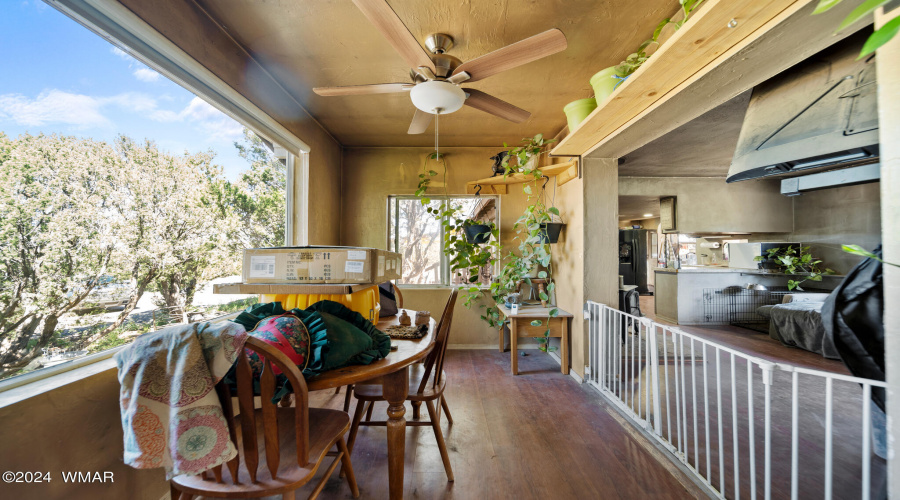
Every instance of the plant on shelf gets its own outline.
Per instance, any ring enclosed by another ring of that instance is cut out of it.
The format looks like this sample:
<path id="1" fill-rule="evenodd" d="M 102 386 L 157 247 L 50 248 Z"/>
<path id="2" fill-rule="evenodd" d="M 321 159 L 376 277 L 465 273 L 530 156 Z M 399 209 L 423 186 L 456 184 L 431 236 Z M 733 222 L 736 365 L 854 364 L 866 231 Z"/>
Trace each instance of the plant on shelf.
<path id="1" fill-rule="evenodd" d="M 820 266 L 822 261 L 814 258 L 809 252 L 809 247 L 799 247 L 799 253 L 795 246 L 767 249 L 767 256 L 759 256 L 754 259 L 758 261 L 772 262 L 781 268 L 785 274 L 792 275 L 803 275 L 804 277 L 798 280 L 788 279 L 788 289 L 792 291 L 796 289 L 803 290 L 800 286 L 804 281 L 822 281 L 822 276 L 827 275 L 834 274 L 833 270 L 826 268 L 823 270 Z"/>
<path id="2" fill-rule="evenodd" d="M 450 256 L 450 271 L 454 276 L 465 279 L 466 283 L 458 286 L 465 294 L 465 306 L 471 308 L 471 303 L 483 296 L 484 290 L 476 284 L 479 280 L 483 268 L 492 264 L 500 256 L 499 230 L 494 223 L 486 223 L 474 219 L 464 212 L 462 205 L 454 203 L 447 197 L 445 202 L 438 207 L 430 206 L 432 200 L 426 196 L 432 178 L 438 175 L 437 171 L 428 168 L 428 160 L 436 160 L 443 168 L 444 185 L 446 194 L 446 178 L 448 166 L 444 154 L 432 153 L 425 158 L 415 194 L 426 208 L 426 212 L 440 222 L 443 228 L 443 252 Z M 472 240 L 468 236 L 465 230 L 477 226 L 481 226 Z"/>
<path id="3" fill-rule="evenodd" d="M 672 18 L 667 18 L 660 22 L 655 29 L 651 38 L 643 42 L 635 53 L 630 54 L 626 59 L 616 66 L 616 73 L 619 78 L 627 78 L 651 57 L 645 52 L 648 48 L 658 44 L 659 37 L 663 30 L 667 25 L 672 24 L 676 30 L 680 29 L 687 21 L 690 17 L 692 13 L 704 0 L 678 0 L 684 17 L 678 21 L 672 21 Z"/>
<path id="4" fill-rule="evenodd" d="M 539 134 L 531 138 L 525 138 L 520 146 L 509 149 L 509 153 L 503 161 L 504 176 L 519 173 L 525 175 L 529 179 L 523 186 L 523 192 L 528 196 L 526 209 L 513 226 L 516 231 L 515 240 L 519 241 L 518 254 L 510 252 L 507 257 L 498 277 L 491 283 L 490 290 L 491 295 L 497 305 L 505 303 L 508 295 L 517 292 L 522 283 L 532 286 L 532 277 L 547 280 L 546 290 L 540 293 L 540 298 L 546 302 L 555 289 L 555 285 L 552 281 L 552 256 L 551 247 L 545 238 L 546 230 L 544 225 L 553 221 L 553 216 L 559 217 L 559 210 L 555 207 L 547 207 L 544 200 L 543 188 L 537 189 L 538 182 L 544 177 L 538 167 L 540 155 L 544 154 L 547 146 L 555 140 L 546 140 Z M 534 319 L 530 324 L 535 327 L 546 326 L 543 337 L 536 337 L 541 351 L 552 352 L 557 348 L 549 346 L 549 319 L 558 315 L 558 308 L 550 307 L 547 320 Z M 499 310 L 496 306 L 485 306 L 485 314 L 481 316 L 490 326 L 500 328 L 503 324 Z M 515 166 L 509 163 L 513 157 L 516 161 Z"/>
<path id="5" fill-rule="evenodd" d="M 900 16 L 897 16 L 872 33 L 864 45 L 859 56 L 860 59 L 873 53 L 879 48 L 893 38 L 900 30 Z M 871 14 L 878 8 L 892 1 L 893 0 L 866 0 L 850 13 L 837 28 L 838 33 L 863 18 Z M 816 8 L 813 12 L 813 16 L 827 11 L 841 3 L 842 0 L 820 0 Z"/>

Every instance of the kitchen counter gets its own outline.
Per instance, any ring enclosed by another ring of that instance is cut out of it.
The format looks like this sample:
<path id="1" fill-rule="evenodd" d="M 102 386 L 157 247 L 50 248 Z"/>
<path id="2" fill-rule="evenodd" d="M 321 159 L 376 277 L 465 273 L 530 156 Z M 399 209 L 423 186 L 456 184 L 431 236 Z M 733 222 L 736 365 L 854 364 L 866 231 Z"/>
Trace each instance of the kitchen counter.
<path id="1" fill-rule="evenodd" d="M 743 275 L 753 275 L 779 277 L 790 276 L 798 276 L 796 275 L 790 275 L 783 273 L 744 268 L 732 268 L 725 266 L 684 266 L 680 269 L 666 268 L 653 268 L 656 273 L 674 274 L 685 273 L 735 273 Z M 845 275 L 838 275 L 823 275 L 823 278 L 838 278 L 842 279 Z"/>
<path id="2" fill-rule="evenodd" d="M 756 283 L 771 287 L 777 286 L 786 287 L 788 280 L 794 276 L 751 269 L 733 268 L 721 266 L 685 266 L 680 269 L 658 268 L 654 269 L 656 277 L 655 298 L 655 311 L 657 316 L 666 321 L 682 325 L 697 325 L 706 323 L 703 299 L 704 289 L 738 286 L 743 287 L 750 283 Z M 843 277 L 839 275 L 823 276 L 823 281 L 814 283 L 813 288 L 834 289 Z"/>

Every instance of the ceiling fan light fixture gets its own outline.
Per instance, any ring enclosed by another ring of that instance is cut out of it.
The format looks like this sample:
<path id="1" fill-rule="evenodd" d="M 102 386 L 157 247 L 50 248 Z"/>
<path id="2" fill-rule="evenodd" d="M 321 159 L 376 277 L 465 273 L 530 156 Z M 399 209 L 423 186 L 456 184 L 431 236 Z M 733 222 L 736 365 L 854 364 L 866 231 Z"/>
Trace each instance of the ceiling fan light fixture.
<path id="1" fill-rule="evenodd" d="M 460 109 L 464 104 L 466 97 L 465 92 L 457 86 L 451 83 L 443 81 L 428 81 L 417 84 L 410 90 L 410 97 L 415 107 L 427 113 L 436 114 L 437 110 L 442 114 L 452 113 Z"/>

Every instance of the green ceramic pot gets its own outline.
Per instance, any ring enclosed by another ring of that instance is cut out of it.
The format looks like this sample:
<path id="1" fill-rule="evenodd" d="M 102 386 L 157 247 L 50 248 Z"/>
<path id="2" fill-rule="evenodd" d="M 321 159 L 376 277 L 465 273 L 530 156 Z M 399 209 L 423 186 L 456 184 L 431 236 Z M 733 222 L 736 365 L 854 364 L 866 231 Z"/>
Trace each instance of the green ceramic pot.
<path id="1" fill-rule="evenodd" d="M 603 103 L 615 89 L 616 87 L 621 81 L 616 75 L 615 66 L 613 66 L 602 70 L 594 75 L 590 80 L 590 84 L 593 88 L 595 93 L 594 97 L 598 105 Z"/>
<path id="2" fill-rule="evenodd" d="M 572 131 L 598 106 L 594 98 L 587 98 L 574 101 L 568 104 L 563 108 L 567 118 L 569 131 Z"/>

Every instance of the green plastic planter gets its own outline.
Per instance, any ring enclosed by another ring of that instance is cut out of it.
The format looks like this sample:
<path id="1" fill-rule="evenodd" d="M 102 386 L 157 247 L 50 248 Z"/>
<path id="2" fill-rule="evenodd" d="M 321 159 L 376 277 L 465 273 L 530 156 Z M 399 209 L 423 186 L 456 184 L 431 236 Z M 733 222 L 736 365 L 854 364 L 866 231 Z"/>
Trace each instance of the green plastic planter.
<path id="1" fill-rule="evenodd" d="M 594 97 L 598 105 L 602 103 L 615 89 L 617 85 L 622 80 L 616 77 L 615 65 L 602 70 L 594 75 L 590 80 L 590 84 L 593 88 L 595 93 Z"/>
<path id="2" fill-rule="evenodd" d="M 569 131 L 573 130 L 597 107 L 597 103 L 594 98 L 587 98 L 574 101 L 568 104 L 563 108 L 567 118 Z"/>

